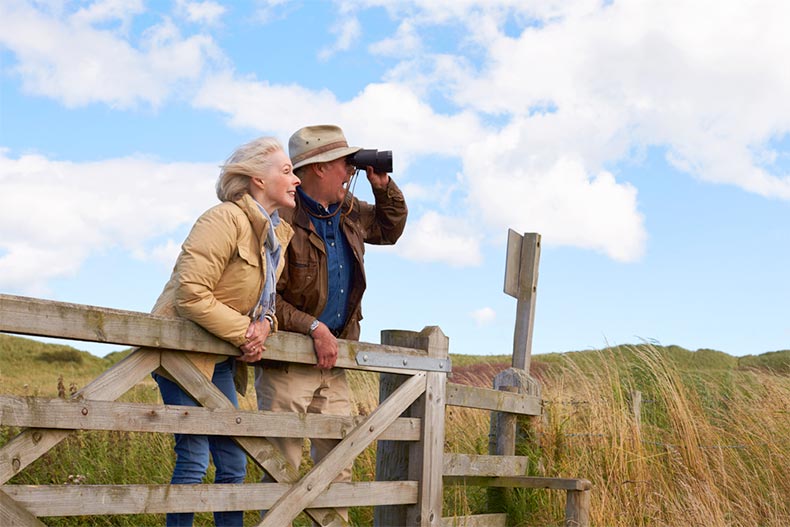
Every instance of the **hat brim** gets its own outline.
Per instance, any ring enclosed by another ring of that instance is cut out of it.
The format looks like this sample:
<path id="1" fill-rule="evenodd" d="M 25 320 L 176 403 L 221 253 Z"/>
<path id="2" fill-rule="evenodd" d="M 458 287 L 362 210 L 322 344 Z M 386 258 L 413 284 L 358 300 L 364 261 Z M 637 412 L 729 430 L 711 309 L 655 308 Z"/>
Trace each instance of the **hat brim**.
<path id="1" fill-rule="evenodd" d="M 295 169 L 311 164 L 322 162 L 330 162 L 335 160 L 353 154 L 363 149 L 360 147 L 342 147 L 318 154 L 305 159 L 293 165 L 293 169 Z"/>

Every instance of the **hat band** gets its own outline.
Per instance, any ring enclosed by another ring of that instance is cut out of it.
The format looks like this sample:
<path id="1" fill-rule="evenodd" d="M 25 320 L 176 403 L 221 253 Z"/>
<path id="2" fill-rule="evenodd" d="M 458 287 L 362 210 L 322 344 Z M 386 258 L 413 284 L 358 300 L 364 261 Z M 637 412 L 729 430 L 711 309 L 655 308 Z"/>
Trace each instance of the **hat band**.
<path id="1" fill-rule="evenodd" d="M 314 156 L 333 150 L 340 148 L 347 148 L 348 146 L 347 141 L 336 141 L 308 151 L 302 153 L 293 157 L 291 161 L 295 164 Z"/>

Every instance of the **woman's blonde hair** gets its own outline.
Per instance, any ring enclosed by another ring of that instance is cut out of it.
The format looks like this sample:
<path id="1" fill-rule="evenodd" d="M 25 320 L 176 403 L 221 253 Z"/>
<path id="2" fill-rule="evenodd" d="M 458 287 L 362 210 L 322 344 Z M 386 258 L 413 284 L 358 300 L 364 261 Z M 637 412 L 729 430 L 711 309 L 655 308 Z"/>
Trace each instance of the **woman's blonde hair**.
<path id="1" fill-rule="evenodd" d="M 222 201 L 236 201 L 249 192 L 250 178 L 261 176 L 271 164 L 270 157 L 273 152 L 284 149 L 275 137 L 261 137 L 245 144 L 236 149 L 221 168 L 220 174 L 216 184 L 217 197 Z"/>

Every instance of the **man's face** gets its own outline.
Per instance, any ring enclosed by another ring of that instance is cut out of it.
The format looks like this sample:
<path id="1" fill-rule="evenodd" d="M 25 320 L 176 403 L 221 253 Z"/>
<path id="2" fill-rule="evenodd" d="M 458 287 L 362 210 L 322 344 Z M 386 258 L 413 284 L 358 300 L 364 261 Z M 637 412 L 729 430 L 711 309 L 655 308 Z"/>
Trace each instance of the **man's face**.
<path id="1" fill-rule="evenodd" d="M 355 168 L 351 165 L 347 164 L 347 158 L 340 158 L 328 163 L 328 177 L 326 178 L 327 186 L 331 193 L 336 198 L 331 203 L 337 203 L 342 201 L 345 197 L 346 193 L 346 189 L 351 177 L 355 173 Z"/>

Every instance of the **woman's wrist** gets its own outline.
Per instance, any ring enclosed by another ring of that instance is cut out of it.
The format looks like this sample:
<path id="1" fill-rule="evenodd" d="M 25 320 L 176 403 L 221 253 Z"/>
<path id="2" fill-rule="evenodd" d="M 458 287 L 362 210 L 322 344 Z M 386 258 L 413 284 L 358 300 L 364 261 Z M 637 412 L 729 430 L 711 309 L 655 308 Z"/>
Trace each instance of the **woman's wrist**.
<path id="1" fill-rule="evenodd" d="M 264 315 L 264 319 L 267 320 L 270 326 L 270 334 L 272 334 L 276 332 L 277 331 L 277 327 L 276 318 L 271 314 L 268 313 Z"/>

